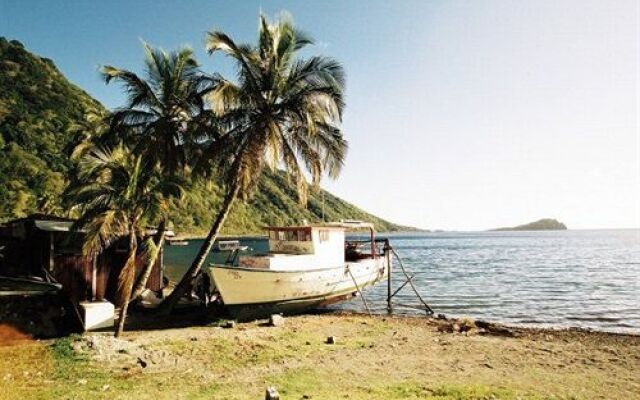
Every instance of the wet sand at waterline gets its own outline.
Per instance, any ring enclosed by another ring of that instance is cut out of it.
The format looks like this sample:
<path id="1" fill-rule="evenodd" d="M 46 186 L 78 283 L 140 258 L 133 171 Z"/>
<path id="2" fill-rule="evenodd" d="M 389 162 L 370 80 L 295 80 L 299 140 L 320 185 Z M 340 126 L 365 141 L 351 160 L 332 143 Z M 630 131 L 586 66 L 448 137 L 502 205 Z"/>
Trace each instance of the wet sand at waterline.
<path id="1" fill-rule="evenodd" d="M 407 398 L 462 399 L 541 399 L 545 398 L 608 399 L 640 399 L 640 336 L 586 331 L 489 327 L 469 321 L 445 321 L 422 318 L 369 316 L 349 314 L 325 314 L 286 318 L 284 326 L 271 327 L 260 321 L 223 328 L 214 325 L 182 328 L 139 330 L 128 332 L 119 340 L 106 333 L 91 333 L 83 336 L 49 341 L 22 340 L 0 348 L 0 399 L 46 398 L 165 399 L 261 399 L 267 386 L 277 386 L 282 399 L 403 399 Z M 336 336 L 336 344 L 326 344 L 327 336 Z"/>

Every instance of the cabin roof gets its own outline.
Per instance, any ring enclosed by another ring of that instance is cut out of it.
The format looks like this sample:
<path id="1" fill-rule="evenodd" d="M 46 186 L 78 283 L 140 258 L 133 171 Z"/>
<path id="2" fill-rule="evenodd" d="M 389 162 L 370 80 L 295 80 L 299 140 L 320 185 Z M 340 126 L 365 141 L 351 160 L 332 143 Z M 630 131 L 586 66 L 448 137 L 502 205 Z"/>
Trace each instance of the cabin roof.
<path id="1" fill-rule="evenodd" d="M 35 227 L 36 228 L 42 231 L 49 232 L 69 232 L 75 220 L 71 219 L 41 214 L 34 214 L 27 217 L 8 221 L 0 225 L 7 226 L 19 224 L 32 221 Z M 155 234 L 157 230 L 154 228 L 149 228 L 145 231 L 147 235 L 151 235 Z M 167 230 L 165 235 L 169 237 L 175 236 L 175 233 L 171 230 Z M 80 232 L 84 232 L 84 230 L 80 230 Z"/>
<path id="2" fill-rule="evenodd" d="M 374 231 L 374 226 L 372 223 L 360 221 L 342 221 L 338 222 L 331 222 L 312 224 L 293 226 L 268 226 L 263 229 L 270 230 L 289 230 L 310 229 L 308 228 L 317 229 L 323 229 L 348 230 L 368 229 Z"/>

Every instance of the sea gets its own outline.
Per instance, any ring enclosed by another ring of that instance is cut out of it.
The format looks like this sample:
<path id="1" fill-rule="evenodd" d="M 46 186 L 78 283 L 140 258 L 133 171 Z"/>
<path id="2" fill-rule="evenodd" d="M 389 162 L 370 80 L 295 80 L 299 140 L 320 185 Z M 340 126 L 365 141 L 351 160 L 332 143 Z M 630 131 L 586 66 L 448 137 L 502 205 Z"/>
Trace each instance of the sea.
<path id="1" fill-rule="evenodd" d="M 436 314 L 458 317 L 465 317 L 522 326 L 567 328 L 574 327 L 617 332 L 640 333 L 640 229 L 622 230 L 585 230 L 506 232 L 433 232 L 379 233 L 378 237 L 388 237 L 410 275 L 415 275 L 413 281 L 420 294 Z M 167 246 L 165 254 L 166 276 L 176 281 L 188 267 L 203 240 L 191 240 L 187 246 Z M 386 311 L 387 282 L 382 282 L 363 292 L 369 306 L 377 312 Z M 254 253 L 264 252 L 269 247 L 265 238 L 246 238 L 241 240 Z M 394 299 L 400 304 L 418 304 L 417 298 L 407 284 Z M 365 311 L 363 300 L 358 297 L 334 307 L 348 310 Z M 396 260 L 393 276 L 394 291 L 404 280 Z M 222 262 L 226 256 L 220 253 L 212 253 L 207 262 Z M 396 307 L 395 312 L 421 314 L 421 311 Z"/>

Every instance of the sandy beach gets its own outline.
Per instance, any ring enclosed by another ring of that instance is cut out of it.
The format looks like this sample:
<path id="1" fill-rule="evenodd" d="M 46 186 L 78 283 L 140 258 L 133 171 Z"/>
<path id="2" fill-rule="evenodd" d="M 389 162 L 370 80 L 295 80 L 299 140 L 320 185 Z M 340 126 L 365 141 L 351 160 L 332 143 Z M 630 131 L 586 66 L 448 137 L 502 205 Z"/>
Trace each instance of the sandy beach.
<path id="1" fill-rule="evenodd" d="M 17 340 L 0 345 L 0 397 L 4 399 L 46 398 L 149 399 L 262 399 L 267 386 L 275 386 L 283 399 L 596 399 L 640 399 L 640 382 L 636 373 L 640 368 L 640 336 L 573 330 L 529 329 L 488 325 L 467 320 L 448 320 L 344 314 L 321 314 L 286 318 L 283 326 L 273 327 L 261 320 L 225 329 L 223 321 L 195 327 L 159 329 L 147 324 L 126 333 L 122 339 L 115 339 L 105 332 L 54 340 Z M 335 336 L 336 344 L 326 343 L 328 336 Z"/>

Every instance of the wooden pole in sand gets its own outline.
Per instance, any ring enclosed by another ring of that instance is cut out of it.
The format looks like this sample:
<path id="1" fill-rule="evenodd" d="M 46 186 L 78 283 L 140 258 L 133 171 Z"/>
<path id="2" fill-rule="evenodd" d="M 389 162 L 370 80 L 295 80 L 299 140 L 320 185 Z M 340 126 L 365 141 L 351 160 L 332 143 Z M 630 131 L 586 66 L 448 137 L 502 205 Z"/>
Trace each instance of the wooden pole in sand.
<path id="1" fill-rule="evenodd" d="M 388 314 L 393 314 L 392 301 L 392 270 L 391 261 L 390 246 L 387 238 L 385 244 L 384 251 L 387 264 L 388 272 L 388 282 L 387 310 Z"/>

